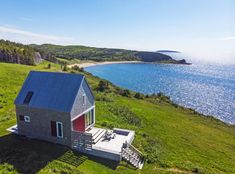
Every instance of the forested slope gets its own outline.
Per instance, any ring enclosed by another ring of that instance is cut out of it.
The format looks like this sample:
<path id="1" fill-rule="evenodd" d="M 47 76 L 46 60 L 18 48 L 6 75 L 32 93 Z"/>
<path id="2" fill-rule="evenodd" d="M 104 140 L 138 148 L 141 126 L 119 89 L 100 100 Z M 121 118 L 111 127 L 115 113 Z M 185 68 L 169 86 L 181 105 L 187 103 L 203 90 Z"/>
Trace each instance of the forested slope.
<path id="1" fill-rule="evenodd" d="M 2 40 L 0 40 L 0 61 L 3 62 L 15 63 L 19 64 L 34 65 L 38 62 L 41 57 L 40 53 L 35 52 L 35 50 L 31 47 L 18 43 Z"/>

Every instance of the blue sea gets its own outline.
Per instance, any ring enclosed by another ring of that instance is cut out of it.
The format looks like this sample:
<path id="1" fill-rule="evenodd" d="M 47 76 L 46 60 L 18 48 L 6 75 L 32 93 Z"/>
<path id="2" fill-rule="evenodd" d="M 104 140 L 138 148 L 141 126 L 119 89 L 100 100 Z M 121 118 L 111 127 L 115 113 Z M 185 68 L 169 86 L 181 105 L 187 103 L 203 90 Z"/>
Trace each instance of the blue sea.
<path id="1" fill-rule="evenodd" d="M 213 116 L 227 123 L 235 124 L 235 66 L 200 65 L 199 64 L 187 65 L 159 64 L 149 64 L 143 63 L 133 64 L 114 64 L 93 66 L 85 68 L 85 70 L 95 75 L 110 81 L 116 85 L 135 91 L 147 94 L 162 92 L 170 97 L 175 102 L 181 105 L 194 109 L 203 114 Z"/>

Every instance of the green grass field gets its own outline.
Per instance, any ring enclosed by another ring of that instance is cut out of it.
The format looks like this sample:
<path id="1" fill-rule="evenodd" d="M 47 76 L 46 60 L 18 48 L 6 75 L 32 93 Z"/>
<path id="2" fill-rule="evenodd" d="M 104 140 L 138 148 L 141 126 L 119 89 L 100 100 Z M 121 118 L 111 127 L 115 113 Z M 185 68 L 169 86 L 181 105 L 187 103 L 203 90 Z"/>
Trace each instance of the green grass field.
<path id="1" fill-rule="evenodd" d="M 136 130 L 136 137 L 134 141 L 134 145 L 143 152 L 148 160 L 145 164 L 143 170 L 136 170 L 124 162 L 119 164 L 102 159 L 84 155 L 73 151 L 65 147 L 37 140 L 32 140 L 10 134 L 5 130 L 16 123 L 15 116 L 14 106 L 13 102 L 22 85 L 25 78 L 30 70 L 51 71 L 59 71 L 60 66 L 51 63 L 51 69 L 46 69 L 48 62 L 45 62 L 37 66 L 29 66 L 13 64 L 0 63 L 0 173 L 89 173 L 94 174 L 98 173 L 102 174 L 109 173 L 179 173 L 235 173 L 235 126 L 230 126 L 210 117 L 204 117 L 189 110 L 180 107 L 176 107 L 169 103 L 164 101 L 154 101 L 151 99 L 136 99 L 133 97 L 126 97 L 119 95 L 114 92 L 115 86 L 110 86 L 111 90 L 108 92 L 98 92 L 94 90 L 97 86 L 100 79 L 96 77 L 86 74 L 89 83 L 93 88 L 96 99 L 96 126 L 103 127 L 116 127 Z M 138 122 L 133 123 L 131 119 L 137 119 Z M 125 115 L 129 115 L 128 119 Z"/>

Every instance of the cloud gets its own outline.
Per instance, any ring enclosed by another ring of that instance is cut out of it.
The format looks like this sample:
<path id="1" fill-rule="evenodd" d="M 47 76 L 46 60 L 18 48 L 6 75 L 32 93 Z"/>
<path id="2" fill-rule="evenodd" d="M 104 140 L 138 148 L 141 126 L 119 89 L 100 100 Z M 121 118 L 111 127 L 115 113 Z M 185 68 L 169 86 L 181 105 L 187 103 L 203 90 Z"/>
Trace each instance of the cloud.
<path id="1" fill-rule="evenodd" d="M 220 40 L 226 41 L 235 40 L 235 36 L 232 36 L 228 37 L 224 37 L 217 39 Z"/>
<path id="2" fill-rule="evenodd" d="M 30 18 L 22 17 L 18 18 L 23 21 L 25 21 L 29 22 L 34 21 Z"/>
<path id="3" fill-rule="evenodd" d="M 69 42 L 74 40 L 74 38 L 70 37 L 65 37 L 53 35 L 43 34 L 36 33 L 29 31 L 19 29 L 11 27 L 1 26 L 0 27 L 0 38 L 12 40 L 25 43 L 64 43 Z"/>

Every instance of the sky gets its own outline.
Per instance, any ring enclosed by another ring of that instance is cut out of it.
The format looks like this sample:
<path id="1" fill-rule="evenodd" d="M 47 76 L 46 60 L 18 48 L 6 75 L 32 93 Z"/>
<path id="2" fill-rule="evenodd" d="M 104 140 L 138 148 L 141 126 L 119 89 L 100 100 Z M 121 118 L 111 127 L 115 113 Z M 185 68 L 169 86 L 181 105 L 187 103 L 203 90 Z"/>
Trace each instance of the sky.
<path id="1" fill-rule="evenodd" d="M 67 45 L 82 45 L 99 47 L 116 48 L 151 51 L 163 50 L 163 49 L 180 51 L 195 61 L 202 61 L 212 63 L 235 63 L 235 0 L 48 0 L 0 0 L 0 39 L 6 39 L 27 44 L 34 43 L 38 44 L 49 43 Z"/>

